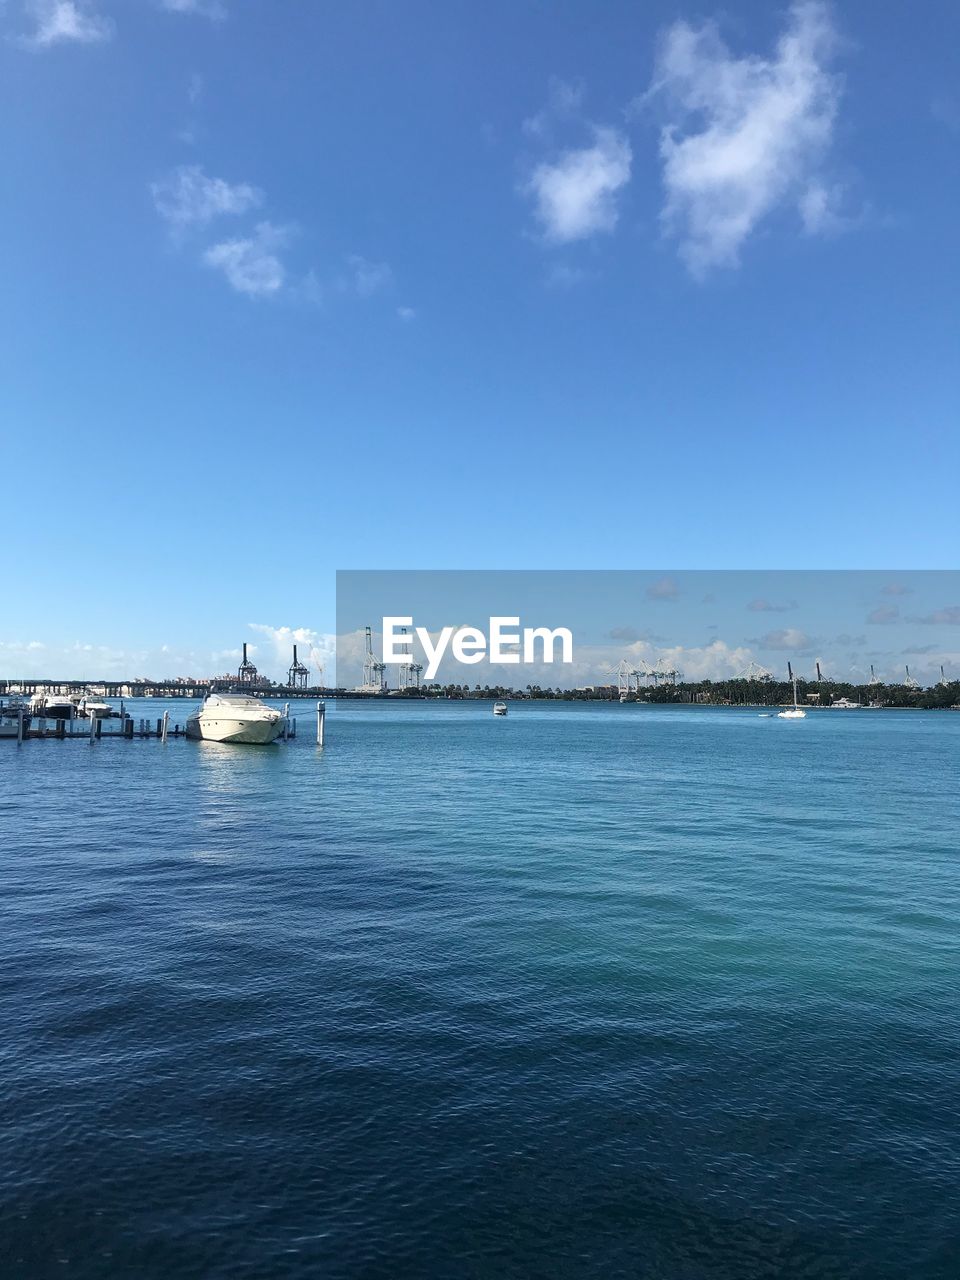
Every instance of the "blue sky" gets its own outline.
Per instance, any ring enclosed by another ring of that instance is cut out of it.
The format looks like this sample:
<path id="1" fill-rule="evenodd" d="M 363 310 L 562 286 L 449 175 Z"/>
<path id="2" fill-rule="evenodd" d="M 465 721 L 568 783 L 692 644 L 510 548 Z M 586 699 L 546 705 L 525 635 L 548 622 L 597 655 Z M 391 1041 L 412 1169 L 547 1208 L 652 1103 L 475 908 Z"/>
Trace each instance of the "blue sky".
<path id="1" fill-rule="evenodd" d="M 956 227 L 960 10 L 950 4 L 880 4 L 494 3 L 293 4 L 280 0 L 6 0 L 0 7 L 0 132 L 8 177 L 0 218 L 3 265 L 0 401 L 6 480 L 0 667 L 6 672 L 202 671 L 229 665 L 242 638 L 260 644 L 263 664 L 280 671 L 271 637 L 333 631 L 335 568 L 951 567 L 957 543 Z"/>

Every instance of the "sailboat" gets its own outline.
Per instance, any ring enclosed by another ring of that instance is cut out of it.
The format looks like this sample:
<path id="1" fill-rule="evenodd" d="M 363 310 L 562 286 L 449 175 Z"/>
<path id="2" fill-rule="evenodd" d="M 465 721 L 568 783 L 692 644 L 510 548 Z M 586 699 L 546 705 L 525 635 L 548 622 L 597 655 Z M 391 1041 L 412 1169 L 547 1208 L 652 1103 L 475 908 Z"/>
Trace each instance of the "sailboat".
<path id="1" fill-rule="evenodd" d="M 794 719 L 805 718 L 806 713 L 805 709 L 800 707 L 797 700 L 797 680 L 795 675 L 792 676 L 793 690 L 793 707 L 782 710 L 778 713 L 778 718 L 783 718 Z"/>

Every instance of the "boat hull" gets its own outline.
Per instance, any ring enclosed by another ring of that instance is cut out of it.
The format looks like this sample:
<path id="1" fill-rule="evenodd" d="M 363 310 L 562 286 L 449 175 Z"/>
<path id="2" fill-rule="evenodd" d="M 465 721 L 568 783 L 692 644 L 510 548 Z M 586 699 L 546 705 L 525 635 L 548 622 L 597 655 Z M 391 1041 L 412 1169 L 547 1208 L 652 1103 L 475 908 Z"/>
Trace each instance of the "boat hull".
<path id="1" fill-rule="evenodd" d="M 51 720 L 66 720 L 74 718 L 77 712 L 76 705 L 67 701 L 62 702 L 49 700 L 45 700 L 30 712 L 33 714 Z"/>
<path id="2" fill-rule="evenodd" d="M 225 743 L 257 745 L 264 745 L 275 741 L 283 731 L 283 718 L 271 719 L 243 719 L 212 715 L 208 716 L 189 717 L 186 723 L 185 732 L 188 738 Z"/>

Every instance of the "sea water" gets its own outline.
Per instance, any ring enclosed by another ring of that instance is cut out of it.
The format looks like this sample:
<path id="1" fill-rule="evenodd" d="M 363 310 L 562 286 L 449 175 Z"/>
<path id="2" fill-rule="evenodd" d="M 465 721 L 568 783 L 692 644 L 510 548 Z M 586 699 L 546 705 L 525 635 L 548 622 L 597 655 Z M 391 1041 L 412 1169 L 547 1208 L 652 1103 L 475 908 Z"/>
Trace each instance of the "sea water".
<path id="1" fill-rule="evenodd" d="M 794 723 L 739 709 L 515 703 L 503 720 L 484 702 L 388 702 L 330 706 L 325 749 L 316 748 L 312 704 L 297 705 L 298 738 L 259 749 L 177 740 L 0 742 L 0 1145 L 0 1275 L 175 1280 L 181 1277 L 661 1277 L 666 1280 L 773 1277 L 954 1278 L 960 1275 L 959 714 L 900 711 L 814 712 Z M 184 703 L 134 703 L 131 714 L 183 721 Z"/>

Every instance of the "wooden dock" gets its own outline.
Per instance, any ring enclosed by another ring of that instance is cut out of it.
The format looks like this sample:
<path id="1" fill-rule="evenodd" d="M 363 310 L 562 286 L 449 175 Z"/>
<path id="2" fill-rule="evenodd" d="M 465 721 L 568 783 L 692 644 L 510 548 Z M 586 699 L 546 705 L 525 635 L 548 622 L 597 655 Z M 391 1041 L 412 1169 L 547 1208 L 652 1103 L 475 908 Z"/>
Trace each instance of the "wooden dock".
<path id="1" fill-rule="evenodd" d="M 125 715 L 118 717 L 97 717 L 86 719 L 75 717 L 59 719 L 33 715 L 19 715 L 14 722 L 12 717 L 5 722 L 0 738 L 20 742 L 37 739 L 75 740 L 98 741 L 105 739 L 131 740 L 151 738 L 163 741 L 185 736 L 185 725 L 178 722 L 171 723 L 167 713 L 156 720 Z"/>
<path id="2" fill-rule="evenodd" d="M 93 743 L 106 739 L 124 741 L 155 739 L 165 743 L 168 739 L 186 737 L 186 723 L 172 722 L 169 709 L 158 718 L 134 717 L 122 710 L 118 716 L 69 717 L 57 718 L 31 713 L 25 704 L 5 705 L 0 701 L 0 739 L 19 743 L 38 739 L 86 741 Z M 282 715 L 282 731 L 276 740 L 285 742 L 297 736 L 297 719 L 290 715 L 289 704 L 285 704 Z M 316 707 L 316 740 L 318 746 L 324 747 L 326 703 L 318 701 Z"/>
<path id="3" fill-rule="evenodd" d="M 165 712 L 163 716 L 156 719 L 130 716 L 56 719 L 22 713 L 15 718 L 6 713 L 5 719 L 0 722 L 0 739 L 20 743 L 31 740 L 46 739 L 96 742 L 106 739 L 126 741 L 153 739 L 165 742 L 169 739 L 186 737 L 185 724 L 170 721 L 170 712 Z M 286 741 L 296 736 L 296 719 L 286 715 L 284 719 L 284 729 L 278 740 Z M 323 745 L 323 712 L 318 710 L 318 744 Z"/>

